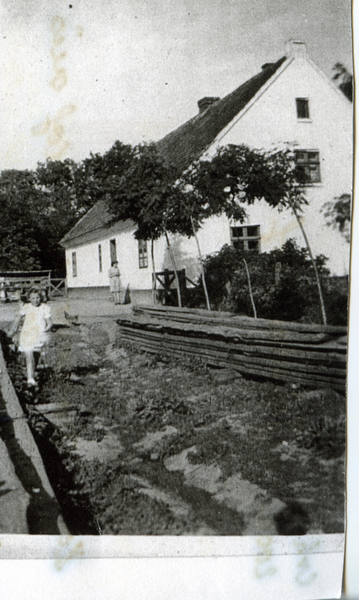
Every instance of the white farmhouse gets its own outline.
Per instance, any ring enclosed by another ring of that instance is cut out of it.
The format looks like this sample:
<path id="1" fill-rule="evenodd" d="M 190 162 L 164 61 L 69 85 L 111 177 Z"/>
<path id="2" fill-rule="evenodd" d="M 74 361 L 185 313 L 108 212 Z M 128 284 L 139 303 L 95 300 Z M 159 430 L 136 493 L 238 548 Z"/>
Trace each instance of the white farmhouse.
<path id="1" fill-rule="evenodd" d="M 304 210 L 303 222 L 314 254 L 323 254 L 328 257 L 328 265 L 333 275 L 347 275 L 349 267 L 349 245 L 340 233 L 327 226 L 322 210 L 324 203 L 344 194 L 352 194 L 353 166 L 353 105 L 336 86 L 325 76 L 306 54 L 305 43 L 290 40 L 286 47 L 286 55 L 276 62 L 264 64 L 260 72 L 224 98 L 204 98 L 198 102 L 200 113 L 156 143 L 157 148 L 168 161 L 183 171 L 197 158 L 213 155 L 218 147 L 229 144 L 240 144 L 259 149 L 289 146 L 295 151 L 297 160 L 311 179 L 306 191 L 308 205 Z M 151 291 L 152 273 L 149 244 L 133 238 L 134 226 L 129 220 L 107 227 L 110 218 L 103 201 L 94 206 L 62 240 L 66 253 L 68 286 L 70 294 L 86 290 L 108 292 L 109 283 L 107 273 L 112 260 L 118 259 L 123 289 L 130 284 L 132 300 L 143 300 Z M 226 217 L 214 218 L 206 222 L 198 234 L 203 255 L 218 251 L 225 244 L 234 244 L 246 250 L 251 249 L 264 252 L 280 247 L 288 238 L 295 238 L 300 246 L 305 245 L 295 217 L 289 211 L 279 212 L 263 202 L 258 202 L 247 209 L 247 221 L 241 224 L 231 223 Z M 178 268 L 186 268 L 186 274 L 193 279 L 199 272 L 195 240 L 177 236 L 172 240 Z M 164 238 L 155 243 L 155 270 L 172 269 Z"/>

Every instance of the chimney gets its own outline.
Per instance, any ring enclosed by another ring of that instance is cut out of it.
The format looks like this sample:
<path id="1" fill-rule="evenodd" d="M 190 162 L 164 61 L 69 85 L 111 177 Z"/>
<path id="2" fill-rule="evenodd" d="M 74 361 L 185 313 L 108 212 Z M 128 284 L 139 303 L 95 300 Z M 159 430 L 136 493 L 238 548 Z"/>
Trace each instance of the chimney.
<path id="1" fill-rule="evenodd" d="M 221 99 L 219 98 L 221 97 L 204 97 L 198 101 L 199 113 L 201 113 L 203 112 L 213 104 Z"/>
<path id="2" fill-rule="evenodd" d="M 306 46 L 304 42 L 300 41 L 292 40 L 290 40 L 286 42 L 286 56 L 288 57 L 292 56 L 295 57 L 302 56 L 306 56 Z"/>
<path id="3" fill-rule="evenodd" d="M 263 70 L 267 70 L 265 69 L 271 68 L 275 66 L 275 63 L 266 63 L 261 66 L 262 71 Z"/>

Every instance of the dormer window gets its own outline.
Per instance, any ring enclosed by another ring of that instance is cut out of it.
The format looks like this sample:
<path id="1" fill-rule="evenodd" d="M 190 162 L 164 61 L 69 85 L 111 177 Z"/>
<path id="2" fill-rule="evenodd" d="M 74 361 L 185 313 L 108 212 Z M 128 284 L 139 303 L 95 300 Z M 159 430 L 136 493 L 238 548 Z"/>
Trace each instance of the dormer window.
<path id="1" fill-rule="evenodd" d="M 301 120 L 306 119 L 307 121 L 310 117 L 309 112 L 309 100 L 306 98 L 296 98 L 296 102 L 297 118 Z"/>

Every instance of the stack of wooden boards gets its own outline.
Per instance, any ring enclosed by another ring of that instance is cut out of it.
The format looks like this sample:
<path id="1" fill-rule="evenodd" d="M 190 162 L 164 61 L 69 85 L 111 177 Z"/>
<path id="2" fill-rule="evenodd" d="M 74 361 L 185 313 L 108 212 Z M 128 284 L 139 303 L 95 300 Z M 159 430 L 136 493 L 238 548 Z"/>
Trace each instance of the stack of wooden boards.
<path id="1" fill-rule="evenodd" d="M 347 352 L 347 327 L 326 326 L 259 319 L 255 319 L 230 313 L 209 311 L 198 309 L 185 309 L 157 306 L 134 306 L 130 318 L 118 320 L 122 339 L 136 344 L 142 349 L 150 352 L 196 357 L 211 365 L 235 369 L 243 374 L 256 376 L 319 387 L 330 387 L 345 393 Z"/>

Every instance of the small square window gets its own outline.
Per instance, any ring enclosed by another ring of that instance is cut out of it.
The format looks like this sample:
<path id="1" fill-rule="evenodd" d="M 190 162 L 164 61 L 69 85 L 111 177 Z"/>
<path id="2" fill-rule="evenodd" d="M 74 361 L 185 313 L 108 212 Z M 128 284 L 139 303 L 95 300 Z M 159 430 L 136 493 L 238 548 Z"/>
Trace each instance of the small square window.
<path id="1" fill-rule="evenodd" d="M 138 242 L 139 262 L 139 268 L 147 268 L 148 266 L 148 258 L 147 245 L 147 241 L 143 240 L 139 240 Z"/>
<path id="2" fill-rule="evenodd" d="M 297 116 L 298 119 L 308 119 L 310 118 L 309 113 L 309 100 L 305 98 L 296 98 L 296 102 Z"/>
<path id="3" fill-rule="evenodd" d="M 231 227 L 231 237 L 232 245 L 237 249 L 243 251 L 247 251 L 251 250 L 260 253 L 260 225 L 251 225 L 249 226 L 237 226 Z"/>

